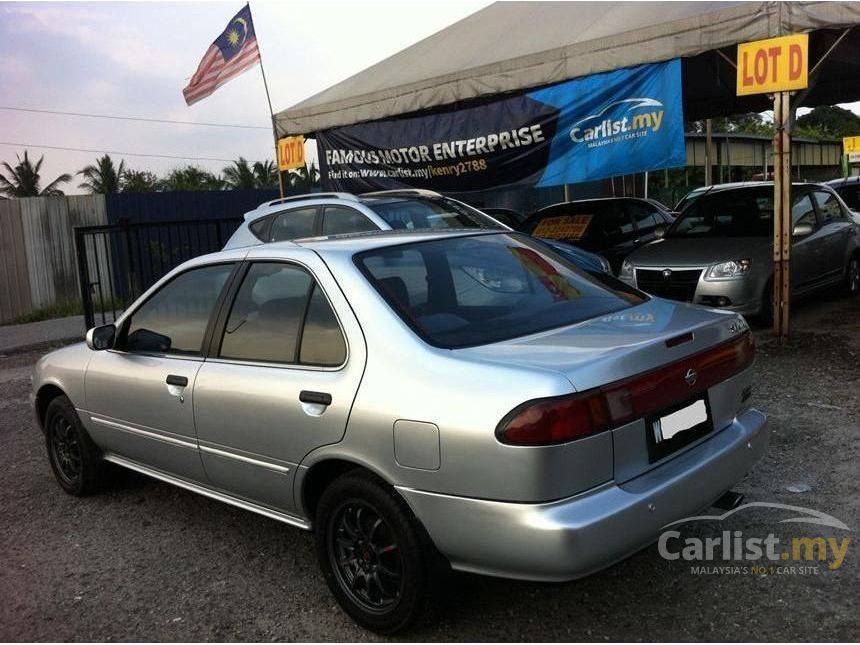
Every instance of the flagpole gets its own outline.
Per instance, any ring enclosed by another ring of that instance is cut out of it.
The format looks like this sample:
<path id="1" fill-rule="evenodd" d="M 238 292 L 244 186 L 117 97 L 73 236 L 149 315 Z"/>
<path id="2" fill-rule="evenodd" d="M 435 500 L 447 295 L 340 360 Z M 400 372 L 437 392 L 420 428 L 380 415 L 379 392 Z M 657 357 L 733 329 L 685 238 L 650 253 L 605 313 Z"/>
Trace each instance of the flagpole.
<path id="1" fill-rule="evenodd" d="M 270 114 L 275 150 L 275 163 L 278 175 L 279 190 L 281 199 L 285 197 L 285 189 L 283 175 L 279 167 L 278 154 L 278 138 L 275 117 L 270 96 L 267 80 L 263 64 L 262 53 L 259 44 L 259 38 L 257 38 L 260 68 L 265 90 Z M 250 2 L 246 3 L 250 12 Z"/>

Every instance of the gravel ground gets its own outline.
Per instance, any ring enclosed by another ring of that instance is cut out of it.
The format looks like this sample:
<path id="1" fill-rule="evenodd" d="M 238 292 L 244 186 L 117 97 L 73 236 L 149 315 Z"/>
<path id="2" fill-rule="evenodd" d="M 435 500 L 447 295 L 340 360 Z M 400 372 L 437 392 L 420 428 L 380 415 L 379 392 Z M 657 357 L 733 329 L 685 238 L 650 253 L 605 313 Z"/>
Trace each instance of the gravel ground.
<path id="1" fill-rule="evenodd" d="M 337 608 L 317 571 L 310 534 L 131 473 L 109 492 L 82 500 L 65 495 L 53 480 L 39 431 L 34 428 L 27 398 L 29 370 L 44 349 L 0 357 L 0 599 L 0 640 L 102 641 L 301 640 L 367 641 L 379 639 L 357 627 Z M 832 572 L 822 565 L 820 575 L 695 575 L 687 562 L 662 560 L 655 545 L 593 577 L 559 586 L 455 575 L 445 610 L 434 623 L 406 635 L 409 640 L 483 641 L 532 640 L 730 640 L 859 640 L 857 545 L 851 544 L 842 567 Z M 860 523 L 858 472 L 860 300 L 823 300 L 802 305 L 795 316 L 795 332 L 791 346 L 778 349 L 766 331 L 759 331 L 755 403 L 770 415 L 771 447 L 767 456 L 736 488 L 752 500 L 806 506 L 831 514 L 856 530 Z M 788 536 L 775 511 L 744 511 L 725 523 L 698 523 L 683 535 L 712 536 L 727 528 L 763 536 L 772 531 Z M 814 535 L 819 527 L 793 524 L 795 533 Z M 800 483 L 810 490 L 794 494 L 786 489 Z"/>

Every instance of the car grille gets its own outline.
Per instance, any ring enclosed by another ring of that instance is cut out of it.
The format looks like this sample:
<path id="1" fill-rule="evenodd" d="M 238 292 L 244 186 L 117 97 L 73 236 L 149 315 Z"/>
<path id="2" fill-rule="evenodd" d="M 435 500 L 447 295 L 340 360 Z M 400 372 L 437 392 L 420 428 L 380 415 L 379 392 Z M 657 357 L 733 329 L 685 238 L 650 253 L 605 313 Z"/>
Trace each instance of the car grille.
<path id="1" fill-rule="evenodd" d="M 702 273 L 702 269 L 686 270 L 673 270 L 665 276 L 663 269 L 650 270 L 636 269 L 637 287 L 647 293 L 660 297 L 681 301 L 692 302 L 699 279 Z"/>

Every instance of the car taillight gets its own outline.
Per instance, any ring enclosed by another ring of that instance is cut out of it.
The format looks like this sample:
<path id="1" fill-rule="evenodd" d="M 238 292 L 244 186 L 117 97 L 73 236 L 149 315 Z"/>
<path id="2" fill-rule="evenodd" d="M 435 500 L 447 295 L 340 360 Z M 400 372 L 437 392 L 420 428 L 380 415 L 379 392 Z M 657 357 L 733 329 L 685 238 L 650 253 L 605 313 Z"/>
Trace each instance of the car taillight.
<path id="1" fill-rule="evenodd" d="M 526 446 L 537 446 L 563 443 L 593 435 L 655 413 L 673 404 L 690 399 L 748 367 L 752 362 L 754 355 L 753 335 L 747 330 L 742 336 L 654 370 L 597 388 L 569 395 L 533 400 L 520 405 L 503 418 L 496 430 L 496 436 L 502 443 Z"/>

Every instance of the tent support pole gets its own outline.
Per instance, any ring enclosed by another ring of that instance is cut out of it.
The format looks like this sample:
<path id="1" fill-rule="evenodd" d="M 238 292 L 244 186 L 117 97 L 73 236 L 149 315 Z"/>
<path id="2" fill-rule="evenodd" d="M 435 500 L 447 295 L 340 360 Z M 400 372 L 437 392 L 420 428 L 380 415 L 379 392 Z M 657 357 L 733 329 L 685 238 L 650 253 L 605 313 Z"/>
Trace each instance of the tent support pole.
<path id="1" fill-rule="evenodd" d="M 711 166 L 712 160 L 711 156 L 712 148 L 712 123 L 711 119 L 706 119 L 705 123 L 706 127 L 705 159 L 705 185 L 708 186 L 712 185 L 712 170 Z"/>
<path id="2" fill-rule="evenodd" d="M 774 264 L 773 295 L 773 309 L 774 331 L 780 344 L 787 342 L 789 334 L 790 286 L 791 226 L 791 126 L 793 109 L 788 91 L 774 94 L 774 118 L 776 129 L 774 137 L 774 235 L 773 242 Z"/>

